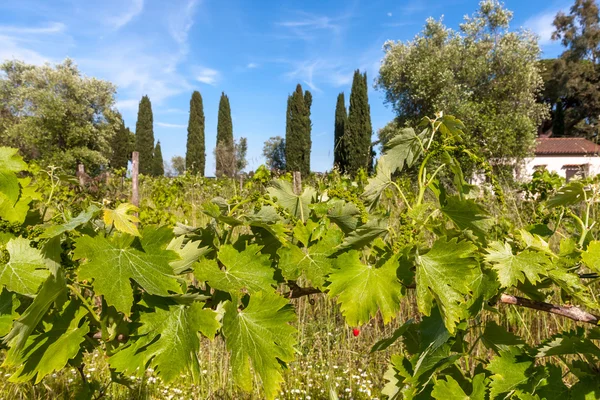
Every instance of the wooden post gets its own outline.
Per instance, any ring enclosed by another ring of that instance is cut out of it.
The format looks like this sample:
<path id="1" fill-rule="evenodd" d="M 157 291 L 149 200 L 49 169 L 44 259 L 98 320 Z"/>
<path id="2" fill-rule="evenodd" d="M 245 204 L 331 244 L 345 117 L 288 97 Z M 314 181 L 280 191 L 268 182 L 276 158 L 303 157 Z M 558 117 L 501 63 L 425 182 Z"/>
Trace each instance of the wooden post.
<path id="1" fill-rule="evenodd" d="M 131 202 L 134 206 L 139 207 L 139 190 L 138 186 L 139 164 L 139 152 L 135 151 L 132 154 L 132 191 Z"/>
<path id="2" fill-rule="evenodd" d="M 240 183 L 240 195 L 241 195 L 243 188 L 243 176 L 241 173 L 239 177 Z"/>
<path id="3" fill-rule="evenodd" d="M 293 174 L 293 190 L 296 195 L 300 195 L 302 192 L 302 188 L 301 175 L 300 171 L 294 171 Z"/>
<path id="4" fill-rule="evenodd" d="M 83 164 L 81 163 L 80 162 L 77 166 L 77 171 L 76 175 L 78 178 L 79 182 L 81 186 L 84 186 L 85 182 L 85 169 Z"/>

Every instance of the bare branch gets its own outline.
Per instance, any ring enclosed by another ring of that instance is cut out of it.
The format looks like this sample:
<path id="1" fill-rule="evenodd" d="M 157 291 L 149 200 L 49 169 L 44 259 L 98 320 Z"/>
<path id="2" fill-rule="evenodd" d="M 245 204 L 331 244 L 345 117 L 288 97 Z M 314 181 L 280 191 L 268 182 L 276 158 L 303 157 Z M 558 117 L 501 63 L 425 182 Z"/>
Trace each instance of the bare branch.
<path id="1" fill-rule="evenodd" d="M 598 325 L 600 321 L 600 317 L 589 313 L 576 306 L 561 306 L 543 302 L 528 299 L 510 295 L 502 294 L 499 301 L 501 303 L 515 305 L 538 310 L 547 312 L 566 317 L 575 321 L 589 323 L 594 325 Z"/>

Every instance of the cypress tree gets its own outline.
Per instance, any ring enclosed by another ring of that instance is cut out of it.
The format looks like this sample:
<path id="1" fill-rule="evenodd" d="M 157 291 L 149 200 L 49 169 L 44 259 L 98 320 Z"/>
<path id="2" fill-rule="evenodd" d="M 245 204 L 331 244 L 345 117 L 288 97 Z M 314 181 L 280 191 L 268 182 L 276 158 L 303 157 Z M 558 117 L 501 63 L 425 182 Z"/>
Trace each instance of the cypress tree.
<path id="1" fill-rule="evenodd" d="M 286 123 L 286 139 L 285 143 L 286 163 L 286 167 L 288 171 L 300 171 L 302 175 L 306 176 L 310 171 L 310 153 L 311 149 L 310 128 L 310 106 L 312 102 L 312 95 L 308 91 L 303 95 L 301 84 L 298 84 L 294 93 L 288 97 L 288 103 Z"/>
<path id="2" fill-rule="evenodd" d="M 223 175 L 231 175 L 233 171 L 232 172 L 231 160 L 234 160 L 234 144 L 232 123 L 230 103 L 228 97 L 223 92 L 222 94 L 219 105 L 217 128 L 217 140 L 216 175 L 219 177 Z"/>
<path id="3" fill-rule="evenodd" d="M 338 94 L 335 115 L 334 138 L 334 166 L 338 167 L 343 172 L 345 172 L 347 167 L 345 154 L 344 135 L 345 129 L 347 122 L 347 113 L 345 105 L 345 96 L 343 92 Z"/>
<path id="4" fill-rule="evenodd" d="M 161 148 L 160 141 L 158 141 L 155 148 L 154 149 L 153 161 L 152 174 L 154 176 L 164 176 L 164 166 Z"/>
<path id="5" fill-rule="evenodd" d="M 349 114 L 345 132 L 345 145 L 347 160 L 347 167 L 346 172 L 355 175 L 360 168 L 368 169 L 368 165 L 371 157 L 371 143 L 372 129 L 368 99 L 367 78 L 366 73 L 361 74 L 359 70 L 355 70 L 350 98 Z"/>
<path id="6" fill-rule="evenodd" d="M 194 174 L 198 174 L 204 177 L 205 167 L 205 118 L 203 108 L 203 101 L 201 95 L 198 91 L 194 91 L 190 101 L 190 112 L 188 124 L 188 130 L 186 152 L 186 170 Z"/>
<path id="7" fill-rule="evenodd" d="M 139 105 L 138 116 L 136 124 L 136 139 L 135 150 L 139 152 L 139 172 L 143 174 L 151 174 L 153 169 L 154 136 L 153 131 L 153 118 L 150 99 L 146 96 L 143 96 Z"/>
<path id="8" fill-rule="evenodd" d="M 129 129 L 125 127 L 124 119 L 121 119 L 121 124 L 114 136 L 112 140 L 112 152 L 110 164 L 112 168 L 116 169 L 119 168 L 127 168 L 128 162 L 131 158 L 131 154 L 135 145 L 135 137 Z"/>
<path id="9" fill-rule="evenodd" d="M 301 170 L 302 174 L 307 176 L 310 172 L 310 160 L 312 144 L 311 133 L 312 129 L 311 114 L 312 99 L 312 95 L 310 91 L 306 90 L 304 95 L 305 111 L 304 121 L 305 131 L 304 140 L 305 138 L 303 157 L 303 169 Z"/>

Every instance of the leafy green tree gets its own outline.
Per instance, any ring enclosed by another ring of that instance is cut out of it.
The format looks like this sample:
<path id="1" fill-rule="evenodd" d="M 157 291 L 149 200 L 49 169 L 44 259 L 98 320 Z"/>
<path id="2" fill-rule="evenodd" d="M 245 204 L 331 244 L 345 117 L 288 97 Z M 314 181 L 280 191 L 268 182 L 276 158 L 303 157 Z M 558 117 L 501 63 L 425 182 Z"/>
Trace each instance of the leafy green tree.
<path id="1" fill-rule="evenodd" d="M 185 174 L 186 170 L 186 159 L 181 156 L 173 156 L 171 159 L 171 165 L 173 169 L 177 175 L 181 175 Z"/>
<path id="2" fill-rule="evenodd" d="M 153 158 L 152 176 L 164 176 L 165 172 L 164 167 L 164 162 L 163 160 L 161 148 L 160 141 L 158 141 L 154 149 Z"/>
<path id="3" fill-rule="evenodd" d="M 236 173 L 240 173 L 247 165 L 247 152 L 248 148 L 247 144 L 247 140 L 244 136 L 235 143 L 236 167 Z"/>
<path id="4" fill-rule="evenodd" d="M 343 92 L 338 94 L 335 114 L 334 137 L 334 166 L 339 168 L 343 172 L 347 169 L 346 150 L 344 142 L 344 135 L 347 122 L 347 112 L 345 104 L 345 97 Z"/>
<path id="5" fill-rule="evenodd" d="M 497 159 L 520 159 L 530 154 L 539 124 L 548 114 L 548 106 L 536 102 L 543 85 L 537 62 L 540 52 L 536 37 L 527 31 L 510 31 L 508 27 L 513 14 L 495 0 L 481 1 L 479 11 L 465 20 L 458 31 L 448 28 L 440 21 L 428 19 L 422 32 L 411 42 L 386 42 L 385 55 L 377 82 L 378 88 L 385 91 L 387 102 L 394 106 L 399 126 L 416 125 L 425 116 L 441 111 L 454 115 L 467 125 L 465 133 L 467 145 L 481 155 Z"/>
<path id="6" fill-rule="evenodd" d="M 282 170 L 286 170 L 285 145 L 285 139 L 279 136 L 269 138 L 264 144 L 263 149 L 263 155 L 265 158 L 267 167 L 271 169 Z"/>
<path id="7" fill-rule="evenodd" d="M 350 98 L 349 114 L 344 132 L 344 156 L 345 164 L 344 171 L 354 175 L 360 168 L 367 170 L 371 160 L 371 144 L 372 128 L 370 114 L 370 107 L 368 101 L 368 89 L 366 72 L 362 75 L 358 69 L 354 74 Z"/>
<path id="8" fill-rule="evenodd" d="M 594 0 L 576 0 L 568 15 L 562 12 L 558 13 L 554 21 L 555 31 L 552 38 L 560 41 L 566 49 L 558 59 L 541 60 L 540 64 L 543 69 L 544 87 L 542 101 L 551 107 L 551 118 L 545 121 L 543 127 L 544 131 L 552 130 L 554 136 L 582 136 L 591 137 L 596 134 L 600 115 L 600 19 L 598 6 Z"/>
<path id="9" fill-rule="evenodd" d="M 305 130 L 304 137 L 304 160 L 303 169 L 301 170 L 304 175 L 308 175 L 310 172 L 310 158 L 312 146 L 311 132 L 312 132 L 311 112 L 312 100 L 312 95 L 310 91 L 306 90 L 304 94 L 305 111 L 306 113 L 304 117 Z"/>
<path id="10" fill-rule="evenodd" d="M 203 107 L 203 101 L 201 95 L 198 91 L 194 91 L 190 101 L 190 113 L 188 125 L 188 131 L 186 153 L 186 169 L 192 173 L 204 176 L 205 166 L 205 119 Z"/>
<path id="11" fill-rule="evenodd" d="M 44 165 L 52 164 L 74 173 L 78 162 L 84 163 L 87 173 L 94 174 L 107 167 L 112 156 L 112 140 L 123 124 L 114 106 L 116 89 L 111 82 L 83 76 L 73 61 L 67 59 L 60 64 L 39 66 L 30 65 L 20 61 L 9 61 L 0 65 L 0 145 L 17 147 L 27 160 L 35 159 Z"/>
<path id="12" fill-rule="evenodd" d="M 228 97 L 223 93 L 222 93 L 219 105 L 217 128 L 217 146 L 215 150 L 216 157 L 216 176 L 233 176 L 235 173 L 235 151 L 230 103 Z"/>
<path id="13" fill-rule="evenodd" d="M 154 164 L 153 159 L 154 147 L 153 116 L 150 99 L 146 96 L 143 96 L 140 102 L 138 112 L 138 116 L 136 124 L 136 149 L 139 153 L 139 173 L 150 175 L 153 173 Z"/>
<path id="14" fill-rule="evenodd" d="M 135 136 L 125 125 L 124 121 L 121 117 L 121 123 L 120 127 L 117 131 L 112 140 L 112 153 L 110 161 L 111 168 L 127 168 L 129 160 L 131 160 L 131 155 L 134 149 L 135 143 Z"/>
<path id="15" fill-rule="evenodd" d="M 294 93 L 288 97 L 288 103 L 286 123 L 286 131 L 285 146 L 286 166 L 289 171 L 300 171 L 302 175 L 307 176 L 310 172 L 310 160 L 311 142 L 310 133 L 311 129 L 310 112 L 310 107 L 312 103 L 312 96 L 308 90 L 303 95 L 302 86 L 298 84 Z"/>

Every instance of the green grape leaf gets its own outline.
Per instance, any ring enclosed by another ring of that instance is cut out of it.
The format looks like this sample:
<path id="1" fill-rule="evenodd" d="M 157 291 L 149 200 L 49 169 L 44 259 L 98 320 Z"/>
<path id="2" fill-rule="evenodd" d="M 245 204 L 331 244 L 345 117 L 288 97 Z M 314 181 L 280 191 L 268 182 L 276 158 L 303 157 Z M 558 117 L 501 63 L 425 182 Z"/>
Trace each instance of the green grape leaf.
<path id="1" fill-rule="evenodd" d="M 288 210 L 292 215 L 304 222 L 307 220 L 310 214 L 309 204 L 311 204 L 316 195 L 316 191 L 311 187 L 306 187 L 301 195 L 294 194 L 291 183 L 281 180 L 273 180 L 271 183 L 271 187 L 267 188 L 269 195 L 277 198 L 277 203 Z"/>
<path id="2" fill-rule="evenodd" d="M 368 183 L 361 196 L 365 199 L 365 202 L 369 205 L 371 210 L 376 206 L 385 190 L 391 185 L 393 185 L 392 175 L 392 171 L 387 159 L 382 156 L 377 162 L 376 173 L 374 176 L 368 179 Z"/>
<path id="3" fill-rule="evenodd" d="M 478 374 L 473 379 L 473 389 L 471 395 L 467 395 L 456 380 L 449 375 L 445 375 L 445 380 L 441 379 L 437 380 L 433 388 L 432 395 L 433 398 L 439 400 L 485 400 L 485 386 L 484 382 L 485 378 L 485 374 Z"/>
<path id="4" fill-rule="evenodd" d="M 477 262 L 473 257 L 476 247 L 471 243 L 464 241 L 458 242 L 456 238 L 449 240 L 442 236 L 433 245 L 429 252 L 421 256 L 417 256 L 416 280 L 417 290 L 417 304 L 420 311 L 426 315 L 431 315 L 432 302 L 434 298 L 438 304 L 446 326 L 450 333 L 454 333 L 456 325 L 466 314 L 466 296 L 470 293 L 472 284 L 480 278 L 481 272 Z"/>
<path id="5" fill-rule="evenodd" d="M 165 256 L 157 250 L 151 254 L 145 253 L 137 249 L 118 245 L 101 236 L 91 237 L 85 236 L 78 239 L 75 244 L 74 259 L 83 260 L 78 272 L 78 279 L 92 281 L 96 295 L 104 295 L 108 305 L 112 305 L 119 311 L 129 316 L 133 301 L 133 290 L 131 286 L 130 278 L 138 284 L 148 293 L 161 296 L 168 296 L 169 292 L 180 293 L 181 289 L 174 275 L 173 269 L 168 263 L 175 258 L 170 255 L 175 253 L 164 249 Z"/>
<path id="6" fill-rule="evenodd" d="M 454 222 L 459 229 L 464 230 L 470 230 L 480 241 L 484 241 L 487 233 L 491 227 L 493 222 L 487 213 L 481 206 L 470 199 L 462 200 L 457 196 L 448 196 L 446 205 L 441 208 L 441 212 Z"/>
<path id="7" fill-rule="evenodd" d="M 221 269 L 215 260 L 203 259 L 194 265 L 194 273 L 197 279 L 202 282 L 207 281 L 211 287 L 220 290 L 229 292 L 233 294 L 245 290 L 251 293 L 262 291 L 269 287 L 274 286 L 276 282 L 273 277 L 274 273 L 269 256 L 261 253 L 261 246 L 253 244 L 248 246 L 244 250 L 240 252 L 230 245 L 221 246 L 218 253 L 217 258 L 225 268 Z"/>
<path id="8" fill-rule="evenodd" d="M 8 380 L 15 383 L 25 382 L 35 378 L 35 384 L 39 383 L 46 376 L 53 372 L 63 369 L 71 358 L 76 357 L 80 350 L 81 343 L 85 341 L 85 336 L 89 331 L 88 321 L 83 322 L 79 327 L 80 321 L 87 315 L 87 310 L 80 307 L 79 302 L 68 302 L 63 310 L 43 333 L 29 337 L 21 359 L 22 364 Z"/>
<path id="9" fill-rule="evenodd" d="M 278 264 L 285 279 L 291 280 L 295 280 L 302 276 L 306 277 L 313 286 L 323 289 L 327 275 L 333 271 L 333 259 L 329 257 L 335 252 L 335 247 L 341 242 L 342 232 L 336 229 L 330 228 L 321 240 L 312 243 L 310 246 L 302 248 L 292 245 L 285 247 L 281 247 L 277 252 L 280 258 Z"/>
<path id="10" fill-rule="evenodd" d="M 297 330 L 289 324 L 295 320 L 295 315 L 287 300 L 272 292 L 258 292 L 250 296 L 247 308 L 238 311 L 237 299 L 225 302 L 225 312 L 222 331 L 226 339 L 226 345 L 231 354 L 231 361 L 234 380 L 238 386 L 247 391 L 252 391 L 253 378 L 251 374 L 251 367 L 260 379 L 267 399 L 273 399 L 278 392 L 279 385 L 284 380 L 281 373 L 282 363 L 291 362 L 294 358 Z"/>
<path id="11" fill-rule="evenodd" d="M 524 346 L 524 341 L 513 333 L 508 331 L 503 327 L 499 326 L 495 321 L 487 321 L 484 331 L 481 337 L 483 344 L 489 349 L 491 349 L 498 353 L 502 351 L 509 351 L 511 346 Z"/>
<path id="12" fill-rule="evenodd" d="M 52 304 L 62 298 L 66 292 L 66 284 L 63 270 L 59 269 L 56 275 L 51 275 L 44 283 L 33 301 L 20 317 L 13 322 L 13 326 L 9 333 L 3 339 L 3 343 L 8 345 L 9 349 L 4 360 L 3 366 L 16 366 L 20 364 L 20 356 L 22 351 L 29 336 L 34 330 L 42 319 Z"/>
<path id="13" fill-rule="evenodd" d="M 18 318 L 18 314 L 16 310 L 20 303 L 15 294 L 10 292 L 6 289 L 2 289 L 0 296 L 0 337 L 4 336 L 10 332 L 12 325 L 14 320 Z"/>
<path id="14" fill-rule="evenodd" d="M 46 280 L 50 273 L 46 266 L 46 262 L 40 251 L 30 246 L 30 241 L 23 238 L 16 238 L 11 240 L 5 245 L 10 257 L 6 264 L 0 266 L 0 285 L 5 287 L 10 291 L 27 295 L 34 295 L 38 290 L 41 284 Z"/>
<path id="15" fill-rule="evenodd" d="M 518 349 L 513 347 L 508 351 L 501 351 L 498 355 L 493 358 L 487 366 L 487 369 L 493 374 L 490 378 L 490 398 L 494 399 L 501 395 L 515 390 L 521 385 L 525 384 L 528 380 L 530 375 L 528 371 L 533 365 L 533 360 L 529 357 L 525 355 Z"/>
<path id="16" fill-rule="evenodd" d="M 329 277 L 329 296 L 333 298 L 337 297 L 337 301 L 340 305 L 341 312 L 345 316 L 347 324 L 351 326 L 358 326 L 367 322 L 380 311 L 385 325 L 395 317 L 400 307 L 400 300 L 403 294 L 403 288 L 396 276 L 399 254 L 394 255 L 379 268 L 371 265 L 365 265 L 360 260 L 361 253 L 354 250 L 338 256 L 335 263 L 337 268 Z"/>
<path id="17" fill-rule="evenodd" d="M 595 400 L 600 399 L 600 381 L 597 376 L 590 376 L 582 379 L 571 387 L 570 391 L 571 399 L 578 400 Z M 561 398 L 564 399 L 565 397 Z"/>
<path id="18" fill-rule="evenodd" d="M 27 170 L 27 165 L 18 154 L 18 149 L 6 147 L 0 147 L 0 170 L 8 171 L 13 172 L 19 172 Z"/>
<path id="19" fill-rule="evenodd" d="M 551 208 L 561 206 L 568 206 L 576 204 L 581 202 L 585 200 L 587 195 L 591 195 L 591 189 L 586 187 L 581 181 L 576 180 L 572 180 L 567 184 L 559 189 L 555 195 L 550 198 L 547 202 L 548 207 Z"/>
<path id="20" fill-rule="evenodd" d="M 541 281 L 541 277 L 548 275 L 549 259 L 543 254 L 536 251 L 526 250 L 514 255 L 511 247 L 509 243 L 492 242 L 487 250 L 488 254 L 485 256 L 485 260 L 492 265 L 492 268 L 497 272 L 499 281 L 503 287 L 508 287 L 517 286 L 518 283 L 524 283 L 526 278 L 532 285 Z"/>
<path id="21" fill-rule="evenodd" d="M 398 131 L 399 132 L 384 145 L 382 160 L 384 158 L 389 167 L 391 172 L 401 171 L 404 167 L 411 167 L 421 154 L 423 149 L 422 143 L 425 139 L 426 130 L 417 135 L 413 128 L 405 128 Z"/>
<path id="22" fill-rule="evenodd" d="M 103 219 L 106 226 L 114 225 L 116 230 L 135 236 L 140 236 L 136 223 L 140 221 L 137 216 L 130 214 L 130 213 L 139 211 L 137 207 L 128 203 L 121 203 L 114 211 L 106 208 L 103 211 Z"/>
<path id="23" fill-rule="evenodd" d="M 382 351 L 386 349 L 396 342 L 399 338 L 403 336 L 414 324 L 414 320 L 410 319 L 396 329 L 392 335 L 392 336 L 380 340 L 373 345 L 370 351 L 372 353 L 378 351 Z"/>
<path id="24" fill-rule="evenodd" d="M 360 250 L 365 246 L 372 242 L 372 241 L 388 232 L 388 220 L 384 218 L 370 219 L 366 224 L 360 226 L 345 237 L 343 243 L 336 247 L 339 252 L 351 248 Z"/>
<path id="25" fill-rule="evenodd" d="M 326 216 L 342 230 L 346 235 L 357 228 L 360 220 L 360 211 L 355 204 L 338 199 L 331 199 L 326 203 L 319 203 L 319 205 L 323 205 L 326 209 Z"/>
<path id="26" fill-rule="evenodd" d="M 4 196 L 0 194 L 0 217 L 11 223 L 16 223 L 21 224 L 24 222 L 29 210 L 29 205 L 33 199 L 40 199 L 40 193 L 36 191 L 36 187 L 32 183 L 32 177 L 26 177 L 24 178 L 19 178 L 18 181 L 21 189 L 19 198 L 15 204 L 10 201 L 3 201 Z"/>
<path id="27" fill-rule="evenodd" d="M 0 147 L 0 208 L 9 208 L 14 207 L 18 200 L 21 193 L 21 189 L 19 183 L 16 173 L 27 169 L 27 165 L 23 161 L 21 157 L 17 154 L 18 150 L 13 148 L 4 147 Z"/>
<path id="28" fill-rule="evenodd" d="M 540 399 L 549 400 L 557 400 L 572 399 L 569 395 L 570 389 L 563 383 L 563 373 L 560 366 L 551 364 L 546 364 L 544 367 L 544 376 L 536 386 L 535 392 L 538 394 Z"/>
<path id="29" fill-rule="evenodd" d="M 0 205 L 4 205 L 5 202 L 7 207 L 13 207 L 19 198 L 20 192 L 20 188 L 19 181 L 15 173 L 11 171 L 5 170 L 0 169 Z"/>
<path id="30" fill-rule="evenodd" d="M 60 235 L 63 233 L 74 230 L 80 226 L 87 224 L 95 215 L 100 209 L 94 205 L 90 205 L 86 210 L 81 212 L 77 217 L 71 219 L 65 223 L 60 225 L 52 225 L 45 229 L 40 238 L 52 238 Z"/>
<path id="31" fill-rule="evenodd" d="M 587 338 L 583 337 L 584 333 L 580 328 L 580 330 L 568 332 L 563 332 L 554 336 L 550 339 L 544 342 L 538 346 L 536 357 L 545 357 L 561 355 L 586 354 L 592 355 L 599 359 L 600 359 L 600 348 L 593 343 L 593 341 Z"/>
<path id="32" fill-rule="evenodd" d="M 175 274 L 179 275 L 187 271 L 193 270 L 193 264 L 199 260 L 203 256 L 207 254 L 212 250 L 208 247 L 200 247 L 201 241 L 189 241 L 183 245 L 185 238 L 183 235 L 173 239 L 165 249 L 174 251 L 178 254 L 180 258 L 179 260 L 171 261 L 170 265 L 174 270 Z"/>
<path id="33" fill-rule="evenodd" d="M 586 250 L 581 255 L 583 262 L 592 270 L 597 273 L 600 273 L 600 241 L 591 241 L 588 246 Z"/>
<path id="34" fill-rule="evenodd" d="M 578 300 L 579 302 L 587 307 L 597 309 L 600 307 L 597 302 L 593 298 L 590 289 L 582 280 L 579 275 L 559 265 L 548 271 L 549 278 L 569 295 Z"/>
<path id="35" fill-rule="evenodd" d="M 141 325 L 137 333 L 140 337 L 131 345 L 114 354 L 109 360 L 109 364 L 118 371 L 138 375 L 143 375 L 148 367 L 152 367 L 158 374 L 164 382 L 169 383 L 180 377 L 184 372 L 190 372 L 194 380 L 199 378 L 199 363 L 197 355 L 200 349 L 200 340 L 198 335 L 199 331 L 205 336 L 213 339 L 220 326 L 217 312 L 203 308 L 203 303 L 194 302 L 190 306 L 180 305 L 169 306 L 166 310 L 158 307 L 152 312 L 142 313 L 140 319 Z"/>

